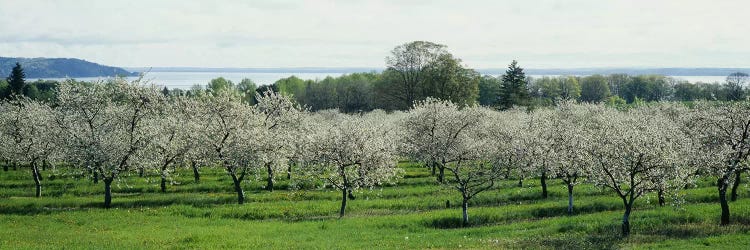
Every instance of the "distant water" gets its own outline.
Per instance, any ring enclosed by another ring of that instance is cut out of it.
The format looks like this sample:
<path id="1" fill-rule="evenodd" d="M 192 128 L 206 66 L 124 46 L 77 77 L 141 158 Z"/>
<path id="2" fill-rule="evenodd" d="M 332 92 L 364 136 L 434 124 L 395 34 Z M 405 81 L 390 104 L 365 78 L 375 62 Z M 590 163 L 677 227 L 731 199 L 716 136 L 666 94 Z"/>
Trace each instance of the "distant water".
<path id="1" fill-rule="evenodd" d="M 289 77 L 293 75 L 302 79 L 321 80 L 329 76 L 336 77 L 343 75 L 345 73 L 296 73 L 292 72 L 286 73 L 255 73 L 233 72 L 150 72 L 145 75 L 144 79 L 156 85 L 172 88 L 188 89 L 197 84 L 205 86 L 211 79 L 223 77 L 236 83 L 240 82 L 243 78 L 249 78 L 259 85 L 266 85 L 271 84 L 280 79 Z M 686 80 L 690 82 L 724 82 L 726 76 L 671 76 L 678 79 Z M 85 77 L 83 78 L 76 78 L 76 80 L 83 81 L 89 81 L 106 80 L 108 77 Z M 63 80 L 66 78 L 43 78 L 47 80 Z M 126 77 L 131 81 L 138 77 Z M 542 75 L 530 75 L 533 77 L 542 77 Z M 31 81 L 35 81 L 38 79 L 27 79 Z"/>

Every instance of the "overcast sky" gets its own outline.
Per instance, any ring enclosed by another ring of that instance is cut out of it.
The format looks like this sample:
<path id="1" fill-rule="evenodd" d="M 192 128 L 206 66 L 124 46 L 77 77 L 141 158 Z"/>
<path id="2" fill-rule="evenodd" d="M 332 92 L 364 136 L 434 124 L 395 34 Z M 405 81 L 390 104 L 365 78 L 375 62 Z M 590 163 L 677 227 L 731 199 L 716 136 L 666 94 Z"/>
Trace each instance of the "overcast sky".
<path id="1" fill-rule="evenodd" d="M 609 67 L 750 67 L 750 1 L 695 0 L 651 1 L 629 0 L 457 1 L 419 0 L 370 1 L 358 0 L 324 1 L 185 1 L 88 1 L 80 0 L 58 1 L 2 0 L 0 4 L 0 56 L 29 57 L 73 57 L 115 66 L 274 67 L 384 67 L 384 59 L 394 46 L 416 40 L 425 40 L 447 45 L 451 52 L 472 68 L 503 68 L 514 58 L 523 66 L 533 68 Z"/>

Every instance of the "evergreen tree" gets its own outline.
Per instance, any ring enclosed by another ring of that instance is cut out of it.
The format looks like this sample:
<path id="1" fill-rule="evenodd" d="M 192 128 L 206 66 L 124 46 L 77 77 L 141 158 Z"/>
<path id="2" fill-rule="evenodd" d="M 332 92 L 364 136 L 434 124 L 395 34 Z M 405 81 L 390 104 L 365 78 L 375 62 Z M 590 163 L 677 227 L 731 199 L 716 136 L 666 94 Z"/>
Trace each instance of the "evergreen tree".
<path id="1" fill-rule="evenodd" d="M 25 74 L 19 62 L 12 68 L 12 73 L 8 76 L 7 81 L 9 85 L 10 89 L 10 95 L 23 95 L 25 86 Z"/>
<path id="2" fill-rule="evenodd" d="M 527 105 L 530 97 L 527 87 L 527 83 L 525 75 L 522 68 L 517 65 L 517 61 L 513 60 L 505 74 L 502 77 L 502 81 L 498 103 L 499 109 L 507 109 L 517 105 L 522 106 Z"/>

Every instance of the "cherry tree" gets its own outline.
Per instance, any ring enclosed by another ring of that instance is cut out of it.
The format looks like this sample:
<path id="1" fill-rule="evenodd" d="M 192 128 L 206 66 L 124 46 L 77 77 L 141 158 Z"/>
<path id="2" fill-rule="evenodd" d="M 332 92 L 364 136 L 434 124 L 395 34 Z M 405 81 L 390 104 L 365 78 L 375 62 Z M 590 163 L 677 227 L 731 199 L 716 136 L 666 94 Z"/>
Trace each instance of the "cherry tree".
<path id="1" fill-rule="evenodd" d="M 182 163 L 190 151 L 196 148 L 197 141 L 193 132 L 200 126 L 195 121 L 187 110 L 192 108 L 191 101 L 183 97 L 175 97 L 160 108 L 159 106 L 158 115 L 147 121 L 147 126 L 152 126 L 156 133 L 155 133 L 150 144 L 150 148 L 146 151 L 151 160 L 150 164 L 154 166 L 159 173 L 161 178 L 160 186 L 161 192 L 166 192 L 166 188 L 167 180 L 170 176 L 170 167 L 174 168 Z"/>
<path id="2" fill-rule="evenodd" d="M 703 156 L 704 161 L 702 161 L 703 171 L 711 175 L 717 176 L 717 185 L 721 210 L 721 225 L 729 225 L 730 211 L 727 196 L 728 188 L 738 182 L 740 173 L 748 170 L 748 155 L 750 155 L 750 103 L 744 102 L 736 102 L 719 104 L 699 102 L 693 110 L 689 126 L 692 130 L 691 138 L 696 139 L 700 145 L 696 155 Z"/>
<path id="3" fill-rule="evenodd" d="M 207 145 L 205 151 L 206 161 L 212 163 L 220 163 L 232 180 L 238 196 L 238 203 L 243 204 L 245 199 L 244 192 L 241 184 L 251 169 L 250 165 L 252 160 L 246 151 L 257 133 L 249 129 L 260 127 L 252 124 L 261 122 L 249 106 L 241 102 L 239 96 L 227 91 L 220 91 L 211 96 L 203 97 L 196 108 L 200 115 L 196 117 L 198 124 L 203 125 L 199 129 L 199 141 Z"/>
<path id="4" fill-rule="evenodd" d="M 461 112 L 456 104 L 446 101 L 430 98 L 425 99 L 427 100 L 417 102 L 414 107 L 408 113 L 409 118 L 404 121 L 404 137 L 406 154 L 429 165 L 436 166 L 439 171 L 437 180 L 442 183 L 445 175 L 444 171 L 447 164 L 461 160 L 462 151 L 454 150 L 456 145 L 460 143 L 459 137 L 466 133 L 473 126 L 477 126 L 481 121 L 480 116 L 473 112 Z"/>
<path id="5" fill-rule="evenodd" d="M 27 163 L 31 169 L 33 178 L 35 185 L 35 196 L 40 198 L 42 189 L 41 184 L 40 164 L 48 160 L 56 158 L 56 153 L 58 153 L 56 139 L 59 135 L 57 127 L 54 124 L 54 112 L 48 105 L 22 97 L 15 97 L 17 98 L 7 102 L 3 102 L 0 106 L 0 111 L 3 114 L 0 118 L 0 135 L 2 138 L 0 142 L 3 153 L 8 158 L 15 162 Z"/>
<path id="6" fill-rule="evenodd" d="M 588 179 L 596 185 L 613 190 L 621 199 L 625 209 L 622 225 L 622 235 L 627 236 L 630 232 L 630 216 L 635 200 L 646 194 L 657 191 L 667 185 L 675 189 L 682 187 L 688 172 L 682 166 L 686 165 L 687 153 L 691 144 L 678 124 L 663 116 L 637 109 L 626 112 L 622 112 L 614 110 L 603 110 L 596 114 L 592 114 L 596 120 L 597 125 L 589 127 L 592 137 L 586 149 L 596 161 L 586 169 Z"/>
<path id="7" fill-rule="evenodd" d="M 581 183 L 584 177 L 585 166 L 594 164 L 589 154 L 586 154 L 586 148 L 590 142 L 589 133 L 591 127 L 595 125 L 590 117 L 603 111 L 604 107 L 600 105 L 584 104 L 574 104 L 570 102 L 564 102 L 559 104 L 554 113 L 550 118 L 550 125 L 546 133 L 549 133 L 549 141 L 551 149 L 546 156 L 550 164 L 550 172 L 552 177 L 560 179 L 566 185 L 568 196 L 568 206 L 567 210 L 568 214 L 573 214 L 573 191 L 575 186 Z"/>
<path id="8" fill-rule="evenodd" d="M 409 111 L 403 126 L 407 152 L 420 160 L 436 165 L 440 171 L 438 178 L 440 182 L 460 192 L 462 196 L 462 220 L 464 225 L 468 225 L 468 203 L 476 195 L 493 187 L 495 181 L 501 176 L 496 164 L 487 160 L 498 141 L 488 139 L 490 134 L 484 126 L 486 119 L 493 111 L 477 107 L 466 107 L 462 109 L 450 102 L 429 98 L 416 104 L 414 108 Z M 444 176 L 445 169 L 449 172 L 448 176 Z"/>
<path id="9" fill-rule="evenodd" d="M 349 191 L 355 191 L 361 188 L 369 188 L 388 183 L 392 183 L 400 174 L 402 170 L 396 166 L 397 141 L 392 134 L 393 130 L 382 121 L 387 118 L 377 113 L 360 116 L 337 114 L 329 112 L 318 116 L 313 137 L 314 144 L 310 146 L 310 155 L 312 162 L 307 169 L 311 174 L 323 180 L 329 185 L 341 191 L 342 197 L 339 216 L 344 217 Z"/>
<path id="10" fill-rule="evenodd" d="M 252 153 L 255 159 L 255 164 L 260 164 L 263 169 L 267 172 L 267 179 L 266 190 L 273 191 L 276 173 L 287 170 L 289 161 L 295 154 L 294 149 L 300 145 L 293 142 L 300 136 L 300 131 L 304 129 L 302 122 L 303 118 L 306 114 L 306 111 L 294 102 L 292 98 L 272 91 L 256 94 L 257 104 L 254 105 L 254 110 L 262 120 L 262 125 L 257 132 L 260 133 L 255 141 L 254 149 L 246 152 Z"/>
<path id="11" fill-rule="evenodd" d="M 62 83 L 58 86 L 57 111 L 56 123 L 66 134 L 62 143 L 66 148 L 66 155 L 68 162 L 87 169 L 93 174 L 95 179 L 103 178 L 105 191 L 104 207 L 109 208 L 112 200 L 111 184 L 131 165 L 135 165 L 145 157 L 141 156 L 156 132 L 145 121 L 154 115 L 156 108 L 164 105 L 164 96 L 154 86 L 146 87 L 138 80 L 129 83 L 123 79 L 116 79 L 106 84 L 97 83 L 91 84 L 84 84 L 67 81 Z"/>

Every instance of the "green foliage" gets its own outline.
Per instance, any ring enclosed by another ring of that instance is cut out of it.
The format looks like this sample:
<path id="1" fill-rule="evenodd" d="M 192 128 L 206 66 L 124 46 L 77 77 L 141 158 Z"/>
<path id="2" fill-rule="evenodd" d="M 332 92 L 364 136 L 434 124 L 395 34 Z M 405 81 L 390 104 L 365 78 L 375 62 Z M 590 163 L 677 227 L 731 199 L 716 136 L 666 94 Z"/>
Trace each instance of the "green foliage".
<path id="1" fill-rule="evenodd" d="M 527 86 L 527 80 L 522 68 L 517 65 L 517 61 L 513 60 L 506 71 L 506 72 L 502 77 L 502 81 L 498 103 L 499 109 L 507 109 L 516 106 L 525 106 L 529 104 L 530 98 Z"/>
<path id="2" fill-rule="evenodd" d="M 483 75 L 479 80 L 478 89 L 479 87 L 479 96 L 478 101 L 480 105 L 487 106 L 491 106 L 495 104 L 500 93 L 501 89 L 501 80 L 496 77 L 491 76 L 487 75 Z"/>
<path id="3" fill-rule="evenodd" d="M 214 93 L 216 93 L 224 91 L 230 91 L 234 90 L 234 83 L 230 80 L 228 80 L 222 77 L 217 78 L 213 79 L 207 84 L 207 89 Z"/>
<path id="4" fill-rule="evenodd" d="M 576 78 L 572 76 L 554 77 L 546 77 L 546 76 L 539 79 L 533 79 L 531 83 L 530 90 L 531 94 L 535 97 L 543 100 L 539 101 L 542 104 L 556 104 L 561 101 L 572 100 L 577 100 L 581 94 L 581 87 Z"/>
<path id="5" fill-rule="evenodd" d="M 432 97 L 445 100 L 449 100 L 461 105 L 470 105 L 475 103 L 479 93 L 479 81 L 480 75 L 475 71 L 461 65 L 461 60 L 455 57 L 446 50 L 447 46 L 424 41 L 416 41 L 397 46 L 392 50 L 391 56 L 387 57 L 387 68 L 383 73 L 382 81 L 378 82 L 374 87 L 377 103 L 382 104 L 381 108 L 392 110 L 404 110 L 410 108 L 417 101 L 423 100 L 428 97 Z"/>
<path id="6" fill-rule="evenodd" d="M 236 87 L 235 87 L 237 91 L 241 93 L 243 102 L 251 104 L 255 104 L 254 99 L 255 101 L 255 95 L 257 88 L 257 84 L 253 81 L 251 79 L 245 78 L 238 83 Z"/>
<path id="7" fill-rule="evenodd" d="M 26 84 L 25 83 L 25 78 L 26 76 L 20 63 L 17 62 L 13 68 L 10 74 L 6 80 L 8 82 L 10 89 L 10 95 L 23 95 Z"/>
<path id="8" fill-rule="evenodd" d="M 581 91 L 579 100 L 583 102 L 599 103 L 605 100 L 610 94 L 609 87 L 607 83 L 607 79 L 601 75 L 593 75 L 591 76 L 584 77 L 580 79 Z"/>

